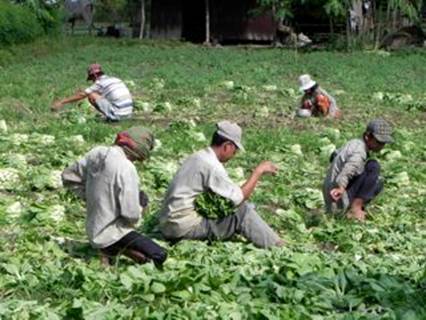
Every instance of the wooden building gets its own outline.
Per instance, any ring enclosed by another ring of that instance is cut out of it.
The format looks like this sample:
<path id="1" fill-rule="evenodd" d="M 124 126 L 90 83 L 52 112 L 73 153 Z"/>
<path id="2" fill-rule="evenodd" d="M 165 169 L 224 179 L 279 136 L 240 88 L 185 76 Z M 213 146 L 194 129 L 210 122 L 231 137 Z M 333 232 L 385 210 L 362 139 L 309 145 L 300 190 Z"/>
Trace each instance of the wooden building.
<path id="1" fill-rule="evenodd" d="M 256 9 L 256 0 L 156 0 L 152 2 L 150 15 L 151 19 L 150 33 L 152 38 L 157 39 L 182 39 L 189 41 L 201 43 L 205 41 L 208 37 L 213 41 L 224 43 L 249 41 L 254 42 L 266 42 L 274 40 L 276 29 L 276 24 L 271 13 L 254 14 L 252 10 Z"/>

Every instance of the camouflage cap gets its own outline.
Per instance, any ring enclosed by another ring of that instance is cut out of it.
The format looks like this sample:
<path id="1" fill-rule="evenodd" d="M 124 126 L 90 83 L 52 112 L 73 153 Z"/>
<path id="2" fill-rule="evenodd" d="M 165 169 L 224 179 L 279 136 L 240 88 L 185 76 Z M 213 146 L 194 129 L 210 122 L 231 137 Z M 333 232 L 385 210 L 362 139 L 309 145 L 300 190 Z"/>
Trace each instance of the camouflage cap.
<path id="1" fill-rule="evenodd" d="M 128 128 L 127 132 L 130 138 L 134 141 L 135 145 L 132 149 L 144 159 L 148 159 L 151 151 L 154 147 L 154 137 L 150 130 L 139 126 Z"/>
<path id="2" fill-rule="evenodd" d="M 393 142 L 392 133 L 392 128 L 390 124 L 383 119 L 379 118 L 373 120 L 368 123 L 366 131 L 371 133 L 376 139 L 377 140 L 382 143 L 391 143 Z"/>
<path id="3" fill-rule="evenodd" d="M 121 146 L 127 155 L 135 159 L 141 160 L 145 160 L 149 158 L 150 153 L 154 146 L 154 137 L 152 133 L 147 129 L 142 127 L 136 126 L 137 127 L 132 127 L 127 130 L 118 133 L 115 142 L 116 145 Z"/>

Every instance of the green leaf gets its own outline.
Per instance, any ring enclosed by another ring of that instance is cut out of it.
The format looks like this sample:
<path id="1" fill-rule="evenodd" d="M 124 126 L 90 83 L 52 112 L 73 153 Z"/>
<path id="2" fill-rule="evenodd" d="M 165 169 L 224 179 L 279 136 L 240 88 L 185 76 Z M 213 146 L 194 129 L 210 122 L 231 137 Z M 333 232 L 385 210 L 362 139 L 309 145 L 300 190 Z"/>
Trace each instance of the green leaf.
<path id="1" fill-rule="evenodd" d="M 133 279 L 128 276 L 127 274 L 123 273 L 120 276 L 120 281 L 128 291 L 129 290 L 132 288 L 133 283 Z"/>
<path id="2" fill-rule="evenodd" d="M 156 294 L 164 293 L 166 291 L 166 287 L 161 283 L 157 282 L 153 282 L 153 284 L 151 286 L 151 290 Z"/>

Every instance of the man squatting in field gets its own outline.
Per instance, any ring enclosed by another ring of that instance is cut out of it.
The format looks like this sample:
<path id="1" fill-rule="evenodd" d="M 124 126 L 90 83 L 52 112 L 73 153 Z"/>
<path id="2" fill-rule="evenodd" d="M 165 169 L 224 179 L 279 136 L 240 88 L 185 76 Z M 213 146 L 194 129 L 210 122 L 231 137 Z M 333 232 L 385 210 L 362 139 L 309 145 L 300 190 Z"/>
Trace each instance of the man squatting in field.
<path id="1" fill-rule="evenodd" d="M 240 234 L 258 247 L 265 248 L 283 245 L 283 241 L 262 219 L 256 212 L 253 204 L 247 202 L 259 179 L 265 174 L 275 174 L 278 169 L 271 161 L 264 161 L 257 166 L 247 181 L 241 187 L 231 181 L 223 165 L 235 156 L 236 152 L 244 149 L 241 142 L 242 130 L 237 124 L 226 121 L 217 122 L 217 131 L 213 134 L 211 146 L 197 152 L 186 159 L 174 177 L 169 186 L 160 215 L 159 222 L 160 230 L 165 238 L 172 241 L 177 241 L 183 239 L 206 240 L 225 240 L 230 238 L 235 234 Z M 235 213 L 221 219 L 207 219 L 195 211 L 194 201 L 197 196 L 204 192 L 212 192 L 232 201 L 237 208 Z"/>
<path id="2" fill-rule="evenodd" d="M 118 133 L 114 145 L 109 147 L 103 146 L 95 147 L 81 159 L 64 170 L 62 176 L 64 185 L 85 199 L 87 204 L 86 231 L 91 245 L 95 248 L 99 248 L 103 255 L 103 261 L 107 263 L 107 258 L 122 253 L 139 263 L 143 263 L 150 259 L 157 265 L 161 265 L 166 259 L 167 255 L 166 251 L 151 240 L 135 231 L 134 225 L 138 222 L 141 214 L 141 206 L 146 207 L 148 200 L 144 193 L 139 191 L 139 178 L 133 162 L 147 160 L 154 144 L 154 138 L 151 132 L 141 127 L 133 127 L 125 131 Z"/>
<path id="3" fill-rule="evenodd" d="M 122 80 L 104 74 L 100 64 L 92 64 L 88 67 L 87 74 L 87 80 L 93 82 L 94 84 L 82 91 L 81 90 L 69 97 L 54 102 L 51 109 L 54 111 L 58 111 L 66 104 L 79 101 L 87 98 L 91 105 L 104 115 L 107 121 L 119 121 L 119 120 L 131 117 L 133 110 L 133 101 L 129 90 Z"/>
<path id="4" fill-rule="evenodd" d="M 319 86 L 315 81 L 311 79 L 310 75 L 304 74 L 299 77 L 299 90 L 304 93 L 303 97 L 302 97 L 300 106 L 297 111 L 297 115 L 301 117 L 320 116 L 332 118 L 338 118 L 341 116 L 341 112 L 337 106 L 335 99 Z"/>
<path id="5" fill-rule="evenodd" d="M 393 140 L 391 136 L 392 132 L 391 126 L 384 119 L 375 119 L 368 123 L 367 127 L 362 139 L 355 139 L 351 140 L 341 148 L 335 151 L 331 158 L 331 163 L 323 185 L 323 194 L 327 212 L 332 213 L 340 210 L 344 212 L 350 209 L 346 217 L 363 221 L 366 214 L 364 210 L 365 205 L 381 192 L 383 186 L 382 182 L 379 178 L 380 166 L 376 160 L 367 160 L 369 151 L 379 152 L 386 143 L 391 143 Z"/>

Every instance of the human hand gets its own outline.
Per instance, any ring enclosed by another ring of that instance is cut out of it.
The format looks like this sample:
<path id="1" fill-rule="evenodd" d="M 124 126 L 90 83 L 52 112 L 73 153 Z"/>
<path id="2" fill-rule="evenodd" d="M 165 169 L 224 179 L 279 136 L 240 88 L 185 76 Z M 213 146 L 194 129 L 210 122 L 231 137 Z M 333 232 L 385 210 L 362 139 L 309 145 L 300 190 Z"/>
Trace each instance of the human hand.
<path id="1" fill-rule="evenodd" d="M 275 164 L 270 161 L 263 161 L 257 166 L 255 170 L 261 175 L 266 174 L 270 174 L 274 175 L 277 173 L 278 169 L 278 168 Z"/>
<path id="2" fill-rule="evenodd" d="M 330 191 L 330 195 L 331 197 L 335 202 L 341 199 L 344 192 L 345 192 L 345 188 L 341 187 L 336 187 L 338 188 L 334 188 Z"/>
<path id="3" fill-rule="evenodd" d="M 312 109 L 312 105 L 313 106 L 311 101 L 309 100 L 305 100 L 307 101 L 304 101 L 303 105 L 303 109 L 310 109 L 308 110 Z"/>
<path id="4" fill-rule="evenodd" d="M 59 100 L 58 100 L 54 102 L 51 107 L 51 111 L 59 111 L 62 107 L 63 105 L 61 101 Z"/>
<path id="5" fill-rule="evenodd" d="M 149 203 L 149 199 L 147 195 L 144 191 L 141 190 L 139 193 L 139 202 L 142 208 L 146 208 L 147 207 Z"/>

